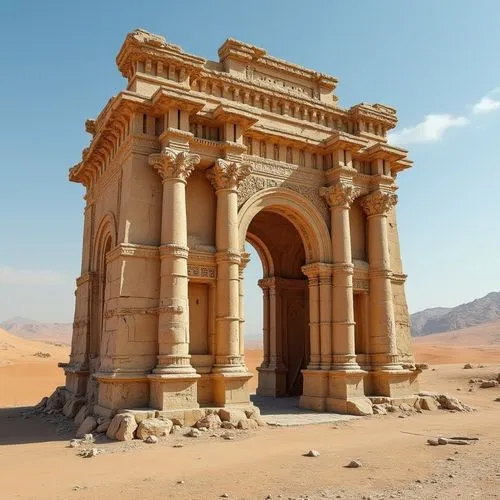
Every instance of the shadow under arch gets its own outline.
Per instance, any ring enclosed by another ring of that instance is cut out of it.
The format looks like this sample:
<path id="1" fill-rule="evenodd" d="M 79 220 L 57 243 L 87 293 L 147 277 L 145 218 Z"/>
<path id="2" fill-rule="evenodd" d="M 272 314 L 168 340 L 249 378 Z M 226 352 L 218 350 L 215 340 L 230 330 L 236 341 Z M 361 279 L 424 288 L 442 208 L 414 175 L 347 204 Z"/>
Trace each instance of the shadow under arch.
<path id="1" fill-rule="evenodd" d="M 293 224 L 301 237 L 304 246 L 306 257 L 306 263 L 319 262 L 330 263 L 332 254 L 330 234 L 327 226 L 321 215 L 313 204 L 300 194 L 286 188 L 274 187 L 262 190 L 252 195 L 241 207 L 239 211 L 239 240 L 243 246 L 246 239 L 249 226 L 252 220 L 260 211 L 267 210 L 275 212 L 283 216 Z"/>

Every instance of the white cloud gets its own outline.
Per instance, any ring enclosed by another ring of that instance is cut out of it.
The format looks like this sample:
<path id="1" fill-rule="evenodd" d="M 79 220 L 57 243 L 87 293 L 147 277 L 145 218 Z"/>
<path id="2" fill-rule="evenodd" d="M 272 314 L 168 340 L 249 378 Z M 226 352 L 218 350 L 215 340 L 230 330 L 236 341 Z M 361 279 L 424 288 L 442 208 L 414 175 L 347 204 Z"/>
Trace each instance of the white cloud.
<path id="1" fill-rule="evenodd" d="M 430 114 L 425 116 L 424 120 L 415 126 L 403 129 L 389 134 L 389 140 L 394 144 L 402 144 L 417 143 L 434 142 L 440 140 L 449 128 L 466 126 L 470 121 L 465 117 L 461 116 L 455 117 L 448 114 Z"/>
<path id="2" fill-rule="evenodd" d="M 49 270 L 29 270 L 17 269 L 5 266 L 0 266 L 0 284 L 19 285 L 19 284 L 26 285 L 24 284 L 33 285 L 47 285 L 60 284 L 64 282 L 64 276 L 60 273 Z"/>
<path id="3" fill-rule="evenodd" d="M 473 105 L 472 112 L 476 114 L 486 113 L 500 109 L 500 99 L 495 100 L 490 96 L 500 93 L 500 88 L 496 88 L 481 98 L 480 101 Z"/>

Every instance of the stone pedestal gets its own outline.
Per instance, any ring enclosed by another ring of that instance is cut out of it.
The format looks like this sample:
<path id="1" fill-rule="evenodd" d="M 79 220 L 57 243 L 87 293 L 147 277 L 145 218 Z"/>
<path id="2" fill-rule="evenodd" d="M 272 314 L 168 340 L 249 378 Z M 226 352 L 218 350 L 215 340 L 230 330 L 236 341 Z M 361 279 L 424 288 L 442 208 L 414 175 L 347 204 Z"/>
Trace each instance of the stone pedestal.
<path id="1" fill-rule="evenodd" d="M 249 400 L 248 381 L 252 378 L 252 374 L 249 372 L 233 372 L 231 373 L 216 373 L 212 375 L 213 385 L 213 398 L 215 406 L 219 407 L 235 405 L 235 406 L 249 404 Z"/>
<path id="2" fill-rule="evenodd" d="M 200 376 L 196 374 L 152 374 L 148 376 L 150 387 L 150 406 L 155 409 L 160 410 L 172 410 L 191 409 L 199 407 L 197 396 L 197 382 Z"/>
<path id="3" fill-rule="evenodd" d="M 258 367 L 258 381 L 257 394 L 261 396 L 281 397 L 287 394 L 286 386 L 287 370 L 285 367 L 280 368 L 264 367 Z"/>
<path id="4" fill-rule="evenodd" d="M 369 400 L 365 397 L 364 390 L 364 379 L 368 372 L 361 370 L 335 370 L 328 373 L 328 396 L 326 400 L 326 409 L 332 412 L 346 414 L 364 414 L 371 413 L 371 406 Z"/>
<path id="5" fill-rule="evenodd" d="M 99 383 L 98 399 L 97 404 L 104 409 L 113 410 L 117 410 L 129 407 L 143 407 L 148 406 L 149 400 L 149 385 L 147 375 L 143 372 L 118 372 L 112 373 L 98 372 L 93 376 Z"/>
<path id="6" fill-rule="evenodd" d="M 303 378 L 303 393 L 299 401 L 300 408 L 309 409 L 316 411 L 325 411 L 326 407 L 326 399 L 328 395 L 329 385 L 328 376 L 328 372 L 323 370 L 308 370 L 302 370 Z"/>

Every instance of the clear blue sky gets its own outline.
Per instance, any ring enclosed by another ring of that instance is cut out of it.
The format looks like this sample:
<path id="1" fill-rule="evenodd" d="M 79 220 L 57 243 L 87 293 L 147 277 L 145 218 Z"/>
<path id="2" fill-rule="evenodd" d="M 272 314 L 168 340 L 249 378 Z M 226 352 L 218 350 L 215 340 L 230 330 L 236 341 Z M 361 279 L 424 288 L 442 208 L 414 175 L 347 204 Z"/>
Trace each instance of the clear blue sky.
<path id="1" fill-rule="evenodd" d="M 344 108 L 361 101 L 386 103 L 398 108 L 400 124 L 393 140 L 408 147 L 415 166 L 398 178 L 400 199 L 398 218 L 405 270 L 409 275 L 407 290 L 410 311 L 438 305 L 450 306 L 500 289 L 499 145 L 500 136 L 500 66 L 497 59 L 500 52 L 500 2 L 496 1 L 325 1 L 142 1 L 101 1 L 3 2 L 0 11 L 3 39 L 0 60 L 0 170 L 0 320 L 17 314 L 47 321 L 72 321 L 74 280 L 79 275 L 82 230 L 83 188 L 67 181 L 67 169 L 78 161 L 90 138 L 84 131 L 85 118 L 95 117 L 110 97 L 126 85 L 115 65 L 115 57 L 127 32 L 139 26 L 162 35 L 192 53 L 216 60 L 218 47 L 229 36 L 264 47 L 271 54 L 336 76 L 340 81 L 337 93 Z M 248 302 L 248 331 L 260 330 L 258 314 L 260 295 L 253 285 Z M 253 278 L 262 271 L 255 258 L 247 275 Z"/>

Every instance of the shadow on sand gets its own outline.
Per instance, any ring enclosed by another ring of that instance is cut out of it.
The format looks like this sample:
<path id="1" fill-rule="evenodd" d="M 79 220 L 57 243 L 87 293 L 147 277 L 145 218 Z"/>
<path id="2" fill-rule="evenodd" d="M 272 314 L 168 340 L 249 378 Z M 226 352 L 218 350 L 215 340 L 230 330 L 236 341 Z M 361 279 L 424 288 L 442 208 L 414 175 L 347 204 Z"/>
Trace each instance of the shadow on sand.
<path id="1" fill-rule="evenodd" d="M 0 408 L 0 446 L 33 443 L 37 443 L 69 440 L 73 437 L 73 433 L 67 430 L 58 430 L 58 422 L 60 419 L 53 418 L 49 415 L 29 414 L 33 409 L 33 407 L 15 407 L 13 408 Z M 24 416 L 29 413 L 28 417 Z"/>

